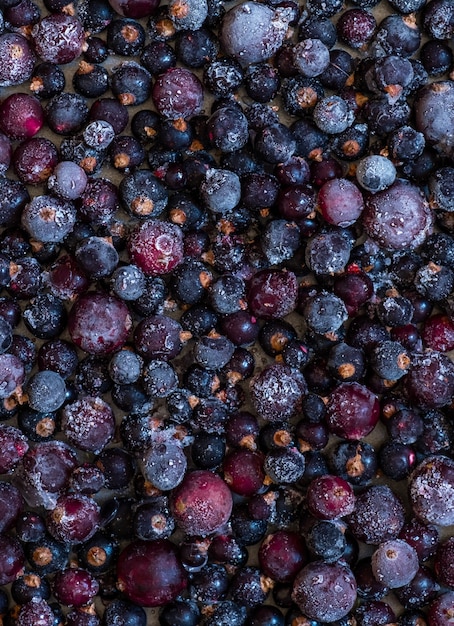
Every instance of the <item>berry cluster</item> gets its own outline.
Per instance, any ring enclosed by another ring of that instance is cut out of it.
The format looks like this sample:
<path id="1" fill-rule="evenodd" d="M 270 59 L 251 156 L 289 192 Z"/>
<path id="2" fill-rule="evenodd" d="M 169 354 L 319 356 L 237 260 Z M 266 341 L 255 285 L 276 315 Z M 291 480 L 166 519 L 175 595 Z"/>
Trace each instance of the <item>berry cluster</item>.
<path id="1" fill-rule="evenodd" d="M 0 0 L 0 603 L 0 621 L 7 626 L 145 626 L 157 620 L 161 626 L 386 626 L 448 626 L 454 620 L 454 362 L 454 121 L 453 0 L 391 0 L 385 8 L 376 0 L 245 0 L 231 4 L 222 0 Z"/>

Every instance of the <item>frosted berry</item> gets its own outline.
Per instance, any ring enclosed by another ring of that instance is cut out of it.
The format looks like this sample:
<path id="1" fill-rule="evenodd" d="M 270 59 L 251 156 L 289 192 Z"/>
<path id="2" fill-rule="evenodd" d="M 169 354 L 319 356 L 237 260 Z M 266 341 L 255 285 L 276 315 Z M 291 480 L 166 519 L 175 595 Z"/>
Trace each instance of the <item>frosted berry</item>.
<path id="1" fill-rule="evenodd" d="M 207 470 L 197 470 L 187 474 L 180 485 L 173 491 L 170 503 L 172 512 L 179 528 L 189 535 L 206 535 L 220 530 L 229 519 L 232 509 L 232 495 L 226 483 L 217 475 Z"/>
<path id="2" fill-rule="evenodd" d="M 82 349 L 91 354 L 107 354 L 121 347 L 125 342 L 132 324 L 131 316 L 125 303 L 119 299 L 104 293 L 91 291 L 83 295 L 78 299 L 69 313 L 68 326 L 72 341 Z"/>
<path id="3" fill-rule="evenodd" d="M 348 614 L 355 604 L 357 593 L 356 581 L 349 567 L 340 563 L 330 564 L 319 561 L 315 561 L 305 566 L 296 577 L 293 586 L 292 598 L 304 614 L 311 619 L 323 622 L 331 622 L 339 620 Z"/>
<path id="4" fill-rule="evenodd" d="M 409 479 L 409 488 L 410 498 L 414 512 L 419 519 L 428 524 L 434 524 L 442 526 L 448 526 L 454 523 L 454 461 L 448 457 L 442 455 L 426 457 L 413 471 Z"/>
<path id="5" fill-rule="evenodd" d="M 183 261 L 183 238 L 181 229 L 176 225 L 166 222 L 162 222 L 154 220 L 149 220 L 137 228 L 131 233 L 128 243 L 129 254 L 132 262 L 136 264 L 145 274 L 152 275 L 159 275 L 168 273 L 178 266 Z"/>

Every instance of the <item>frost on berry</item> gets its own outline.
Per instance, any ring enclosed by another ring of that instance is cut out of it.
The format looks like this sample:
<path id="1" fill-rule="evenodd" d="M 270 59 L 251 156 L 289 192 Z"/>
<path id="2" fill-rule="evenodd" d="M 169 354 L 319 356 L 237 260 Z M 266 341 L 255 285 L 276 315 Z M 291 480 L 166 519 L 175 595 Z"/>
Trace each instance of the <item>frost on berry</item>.
<path id="1" fill-rule="evenodd" d="M 432 455 L 425 458 L 415 469 L 409 478 L 409 493 L 414 513 L 424 522 L 441 526 L 448 526 L 454 523 L 454 461 L 448 457 L 441 455 Z"/>

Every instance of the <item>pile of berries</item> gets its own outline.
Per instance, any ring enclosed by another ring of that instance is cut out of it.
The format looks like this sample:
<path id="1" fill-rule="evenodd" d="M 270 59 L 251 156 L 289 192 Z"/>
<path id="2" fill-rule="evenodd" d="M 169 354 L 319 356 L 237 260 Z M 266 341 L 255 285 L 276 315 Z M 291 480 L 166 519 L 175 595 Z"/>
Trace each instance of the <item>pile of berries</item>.
<path id="1" fill-rule="evenodd" d="M 333 0 L 167 0 L 0 0 L 0 620 L 6 626 L 175 626 L 447 626 L 454 621 L 454 235 L 454 3 L 447 0 Z"/>

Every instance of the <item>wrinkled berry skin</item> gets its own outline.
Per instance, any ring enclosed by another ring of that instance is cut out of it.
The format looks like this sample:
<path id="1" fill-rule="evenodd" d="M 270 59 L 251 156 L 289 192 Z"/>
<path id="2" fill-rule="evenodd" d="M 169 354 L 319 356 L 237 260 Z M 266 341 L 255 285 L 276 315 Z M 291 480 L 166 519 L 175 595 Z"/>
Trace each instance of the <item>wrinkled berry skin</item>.
<path id="1" fill-rule="evenodd" d="M 161 606 L 175 599 L 178 594 L 187 586 L 187 577 L 184 569 L 177 555 L 176 547 L 170 541 L 163 539 L 150 542 L 136 541 L 129 544 L 120 555 L 117 566 L 118 585 L 128 599 L 143 607 L 152 607 Z"/>
<path id="2" fill-rule="evenodd" d="M 52 14 L 45 17 L 33 28 L 32 35 L 33 41 L 38 54 L 43 61 L 51 62 L 59 64 L 65 64 L 69 63 L 80 56 L 85 39 L 85 35 L 83 27 L 80 21 L 76 18 L 69 15 L 59 14 Z"/>

